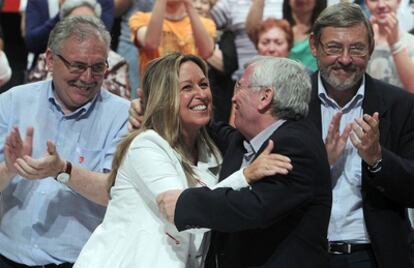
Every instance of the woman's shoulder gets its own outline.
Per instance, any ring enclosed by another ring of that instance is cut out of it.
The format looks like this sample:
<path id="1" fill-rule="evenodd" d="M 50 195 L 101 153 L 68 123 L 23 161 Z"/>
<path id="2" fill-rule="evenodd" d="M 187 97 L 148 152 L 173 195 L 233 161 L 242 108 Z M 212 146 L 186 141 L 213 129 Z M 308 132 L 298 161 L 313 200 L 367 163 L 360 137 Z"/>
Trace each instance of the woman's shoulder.
<path id="1" fill-rule="evenodd" d="M 154 152 L 158 151 L 159 152 L 167 153 L 170 157 L 175 156 L 174 158 L 178 157 L 176 152 L 171 146 L 160 134 L 155 131 L 151 129 L 149 129 L 142 132 L 133 140 L 129 149 L 130 151 L 134 151 L 138 149 L 152 150 Z"/>
<path id="2" fill-rule="evenodd" d="M 160 135 L 155 131 L 151 129 L 148 129 L 138 134 L 136 138 L 133 140 L 132 144 L 133 146 L 137 146 L 153 144 L 161 146 L 166 146 L 170 147 L 170 146 L 166 140 Z"/>

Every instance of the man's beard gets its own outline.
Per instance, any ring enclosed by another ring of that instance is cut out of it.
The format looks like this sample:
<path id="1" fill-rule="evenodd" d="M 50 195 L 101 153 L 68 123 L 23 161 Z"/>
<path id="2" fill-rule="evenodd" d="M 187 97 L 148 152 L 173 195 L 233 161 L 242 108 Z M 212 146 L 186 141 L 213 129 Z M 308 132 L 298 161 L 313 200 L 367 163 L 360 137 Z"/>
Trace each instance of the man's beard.
<path id="1" fill-rule="evenodd" d="M 326 83 L 333 88 L 340 91 L 345 91 L 351 89 L 359 83 L 365 72 L 365 68 L 358 67 L 352 64 L 348 66 L 341 66 L 340 64 L 337 64 L 322 68 L 319 69 L 321 76 Z M 341 69 L 353 74 L 344 80 L 336 77 L 333 73 L 335 71 Z M 318 61 L 318 67 L 320 64 Z"/>

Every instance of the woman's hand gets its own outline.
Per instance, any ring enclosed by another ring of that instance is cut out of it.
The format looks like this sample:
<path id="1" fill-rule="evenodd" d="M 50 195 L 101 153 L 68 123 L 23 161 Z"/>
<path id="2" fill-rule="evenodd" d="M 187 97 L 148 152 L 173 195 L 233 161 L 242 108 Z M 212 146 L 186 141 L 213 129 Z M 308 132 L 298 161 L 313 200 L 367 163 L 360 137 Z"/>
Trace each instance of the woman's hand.
<path id="1" fill-rule="evenodd" d="M 400 37 L 400 31 L 398 22 L 398 18 L 394 12 L 393 12 L 386 15 L 386 18 L 380 21 L 374 16 L 371 17 L 370 20 L 373 27 L 375 37 L 381 36 L 385 37 L 386 40 L 390 48 L 396 43 L 399 41 Z"/>
<path id="2" fill-rule="evenodd" d="M 250 184 L 263 178 L 267 176 L 278 174 L 286 174 L 292 169 L 291 160 L 287 157 L 280 154 L 271 153 L 273 149 L 273 141 L 269 139 L 269 142 L 267 146 L 261 154 L 248 166 L 242 171 L 248 183 Z"/>

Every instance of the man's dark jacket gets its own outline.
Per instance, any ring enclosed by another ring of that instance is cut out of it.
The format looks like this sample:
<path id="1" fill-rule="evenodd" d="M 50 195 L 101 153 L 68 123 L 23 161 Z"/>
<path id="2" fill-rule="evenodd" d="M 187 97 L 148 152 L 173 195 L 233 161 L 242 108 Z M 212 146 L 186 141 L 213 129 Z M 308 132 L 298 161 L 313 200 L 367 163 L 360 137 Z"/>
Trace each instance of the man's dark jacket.
<path id="1" fill-rule="evenodd" d="M 178 199 L 175 214 L 175 223 L 179 230 L 201 227 L 207 227 L 213 230 L 211 245 L 205 267 L 232 267 L 236 268 L 251 267 L 301 268 L 308 267 L 321 268 L 328 267 L 327 242 L 326 238 L 331 206 L 330 172 L 325 149 L 321 136 L 314 125 L 308 120 L 292 121 L 288 120 L 269 137 L 274 141 L 274 152 L 288 156 L 292 159 L 293 170 L 286 175 L 278 175 L 267 177 L 251 185 L 251 188 L 244 188 L 238 191 L 225 188 L 211 190 L 206 187 L 186 189 Z M 213 137 L 225 157 L 220 178 L 222 179 L 240 169 L 244 153 L 243 138 L 238 131 L 223 125 L 214 125 L 211 130 Z M 259 153 L 265 148 L 268 142 L 264 143 Z"/>

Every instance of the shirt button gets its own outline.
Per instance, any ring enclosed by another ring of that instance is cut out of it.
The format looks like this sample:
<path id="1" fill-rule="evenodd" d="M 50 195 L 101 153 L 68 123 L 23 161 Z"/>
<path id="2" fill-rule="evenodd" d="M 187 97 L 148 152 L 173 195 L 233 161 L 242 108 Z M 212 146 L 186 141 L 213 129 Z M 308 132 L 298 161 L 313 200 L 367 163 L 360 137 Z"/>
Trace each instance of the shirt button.
<path id="1" fill-rule="evenodd" d="M 38 245 L 36 244 L 34 244 L 34 248 L 38 249 L 36 248 L 38 248 Z"/>
<path id="2" fill-rule="evenodd" d="M 39 192 L 42 194 L 40 195 L 45 195 L 47 193 L 44 191 Z"/>

